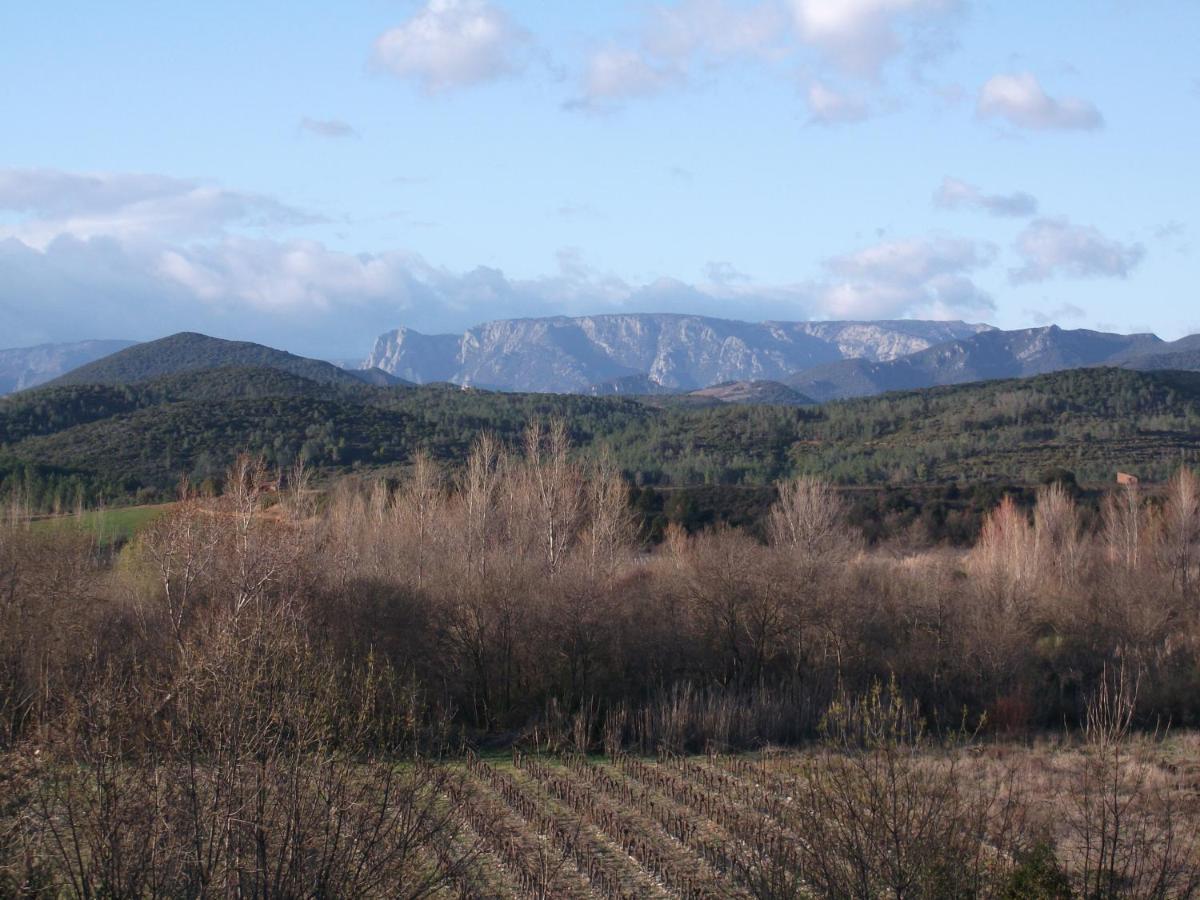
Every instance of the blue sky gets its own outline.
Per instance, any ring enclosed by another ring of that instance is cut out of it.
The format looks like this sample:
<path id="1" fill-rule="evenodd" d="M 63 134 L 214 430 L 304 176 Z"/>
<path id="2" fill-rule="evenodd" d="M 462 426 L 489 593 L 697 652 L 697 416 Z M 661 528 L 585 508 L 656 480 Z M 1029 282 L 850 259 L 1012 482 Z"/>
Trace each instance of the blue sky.
<path id="1" fill-rule="evenodd" d="M 166 4 L 160 2 L 56 3 L 4 3 L 0 20 L 0 346 L 97 337 L 149 338 L 189 328 L 330 357 L 364 354 L 378 332 L 399 326 L 454 331 L 493 317 L 624 311 L 688 311 L 750 319 L 937 317 L 1021 327 L 1049 323 L 1176 336 L 1200 330 L 1196 285 L 1200 194 L 1200 2 L 905 0 L 694 0 L 592 4 L 483 0 Z"/>

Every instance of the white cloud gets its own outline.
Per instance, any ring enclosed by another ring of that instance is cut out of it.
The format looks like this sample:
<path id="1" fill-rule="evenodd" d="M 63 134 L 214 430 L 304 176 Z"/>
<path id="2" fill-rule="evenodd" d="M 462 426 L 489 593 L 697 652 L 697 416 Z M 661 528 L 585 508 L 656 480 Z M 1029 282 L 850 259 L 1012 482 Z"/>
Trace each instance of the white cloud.
<path id="1" fill-rule="evenodd" d="M 229 238 L 201 245 L 149 245 L 104 236 L 83 240 L 65 235 L 38 249 L 15 239 L 0 240 L 0 331 L 12 345 L 102 337 L 155 338 L 184 329 L 292 347 L 314 355 L 355 353 L 371 339 L 362 331 L 387 330 L 407 305 L 422 302 L 403 277 L 403 259 L 388 257 L 360 257 L 332 252 L 317 243 Z"/>
<path id="2" fill-rule="evenodd" d="M 566 104 L 567 108 L 606 109 L 631 98 L 652 96 L 677 85 L 702 81 L 710 72 L 734 63 L 751 62 L 792 79 L 798 66 L 805 74 L 812 121 L 823 124 L 858 121 L 870 115 L 870 104 L 859 97 L 833 90 L 828 83 L 846 76 L 878 82 L 887 61 L 907 50 L 917 68 L 944 54 L 955 43 L 945 25 L 964 4 L 961 0 L 691 0 L 649 3 L 636 37 L 628 42 L 611 44 L 593 53 L 582 74 L 579 96 Z"/>
<path id="3" fill-rule="evenodd" d="M 625 100 L 653 95 L 683 80 L 679 70 L 664 64 L 655 65 L 640 52 L 629 48 L 609 47 L 595 52 L 589 60 L 580 97 L 568 103 L 568 107 L 598 110 L 605 109 Z"/>
<path id="4" fill-rule="evenodd" d="M 960 5 L 956 0 L 791 0 L 791 6 L 799 33 L 805 42 L 819 49 L 830 63 L 845 73 L 877 80 L 885 63 L 902 51 L 906 43 L 901 30 L 905 20 L 920 20 L 954 11 Z"/>
<path id="5" fill-rule="evenodd" d="M 648 6 L 638 39 L 631 45 L 610 44 L 593 52 L 584 69 L 579 97 L 566 104 L 568 108 L 606 109 L 630 99 L 651 96 L 694 79 L 700 74 L 739 59 L 765 61 L 785 57 L 789 18 L 776 0 L 748 3 L 732 3 L 725 0 L 684 0 L 674 4 L 659 3 Z"/>
<path id="6" fill-rule="evenodd" d="M 1030 223 L 1017 237 L 1015 248 L 1024 265 L 1009 272 L 1014 283 L 1041 282 L 1059 275 L 1075 277 L 1105 277 L 1126 278 L 1146 254 L 1142 244 L 1126 244 L 1106 237 L 1093 227 L 1074 225 L 1064 218 L 1043 218 Z"/>
<path id="7" fill-rule="evenodd" d="M 298 125 L 301 130 L 320 137 L 332 138 L 358 137 L 357 131 L 350 125 L 342 120 L 334 119 L 323 120 L 303 117 Z"/>
<path id="8" fill-rule="evenodd" d="M 1035 215 L 1038 209 L 1038 201 L 1034 196 L 1025 192 L 1018 191 L 1007 194 L 985 194 L 977 187 L 966 182 L 946 176 L 933 199 L 937 206 L 947 209 L 973 208 L 982 210 L 994 216 L 1003 217 L 1025 217 Z"/>
<path id="9" fill-rule="evenodd" d="M 1000 117 L 1021 128 L 1034 129 L 1067 129 L 1090 130 L 1101 128 L 1104 123 L 1101 113 L 1091 102 L 1078 98 L 1057 99 L 1048 95 L 1033 74 L 1026 72 L 1014 74 L 999 74 L 988 80 L 981 89 L 976 112 L 982 117 Z"/>
<path id="10" fill-rule="evenodd" d="M 711 64 L 740 57 L 773 59 L 782 52 L 782 43 L 787 31 L 787 18 L 783 9 L 773 1 L 746 4 L 728 3 L 723 0 L 684 0 L 674 5 L 660 4 L 651 8 L 643 40 L 646 50 L 660 59 L 682 61 L 695 55 L 701 57 L 703 63 Z"/>
<path id="11" fill-rule="evenodd" d="M 202 301 L 264 311 L 324 312 L 338 306 L 390 299 L 398 293 L 416 258 L 400 254 L 357 255 L 335 252 L 316 241 L 276 241 L 264 239 L 228 238 L 218 243 L 188 248 L 165 248 L 155 255 L 157 274 L 180 285 Z"/>
<path id="12" fill-rule="evenodd" d="M 437 93 L 493 80 L 519 71 L 523 66 L 521 51 L 528 42 L 528 34 L 515 25 L 506 13 L 484 0 L 429 0 L 418 13 L 404 23 L 387 31 L 376 40 L 373 59 L 380 66 L 398 77 L 415 79 L 429 93 Z"/>
<path id="13" fill-rule="evenodd" d="M 868 116 L 869 111 L 865 102 L 858 98 L 837 91 L 818 81 L 814 81 L 809 86 L 807 93 L 807 100 L 810 112 L 810 121 L 817 124 L 829 125 L 862 121 Z"/>
<path id="14" fill-rule="evenodd" d="M 945 239 L 912 239 L 883 242 L 854 253 L 826 260 L 825 268 L 837 280 L 826 285 L 821 293 L 822 310 L 835 317 L 856 318 L 877 318 L 917 315 L 940 319 L 987 315 L 996 309 L 992 298 L 972 281 L 967 273 L 988 266 L 996 256 L 992 247 L 965 240 Z"/>
<path id="15" fill-rule="evenodd" d="M 80 238 L 115 235 L 127 239 L 166 239 L 216 235 L 232 224 L 254 227 L 306 225 L 322 219 L 258 193 L 227 190 L 196 180 L 149 174 L 100 173 L 84 174 L 45 169 L 0 169 L 0 211 L 14 215 L 17 223 L 0 227 L 0 238 L 15 237 L 32 246 L 43 246 L 60 235 L 68 234 Z"/>
<path id="16" fill-rule="evenodd" d="M 894 280 L 916 283 L 936 275 L 978 268 L 989 264 L 994 257 L 994 250 L 967 240 L 953 239 L 908 239 L 883 242 L 854 253 L 832 258 L 826 262 L 826 267 L 835 274 L 855 278 Z"/>

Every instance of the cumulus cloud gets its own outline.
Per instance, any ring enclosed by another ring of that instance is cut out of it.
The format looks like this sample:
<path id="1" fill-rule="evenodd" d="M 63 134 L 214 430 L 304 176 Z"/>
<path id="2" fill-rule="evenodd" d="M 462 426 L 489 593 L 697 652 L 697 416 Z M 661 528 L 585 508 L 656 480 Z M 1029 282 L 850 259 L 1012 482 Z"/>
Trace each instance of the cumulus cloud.
<path id="1" fill-rule="evenodd" d="M 791 0 L 791 7 L 801 39 L 819 49 L 830 62 L 842 71 L 856 76 L 878 79 L 885 63 L 902 51 L 905 45 L 902 26 L 908 21 L 923 20 L 955 10 L 960 4 L 954 0 Z"/>
<path id="2" fill-rule="evenodd" d="M 977 114 L 982 117 L 1000 117 L 1021 128 L 1042 130 L 1061 129 L 1094 130 L 1103 126 L 1104 120 L 1099 110 L 1091 103 L 1083 99 L 1070 97 L 1059 99 L 1049 96 L 1032 73 L 1025 72 L 1014 74 L 997 74 L 987 81 L 981 90 L 977 105 Z"/>
<path id="3" fill-rule="evenodd" d="M 1074 225 L 1064 218 L 1041 218 L 1030 223 L 1017 237 L 1015 248 L 1024 265 L 1009 272 L 1013 283 L 1041 282 L 1059 275 L 1075 277 L 1103 277 L 1126 278 L 1146 254 L 1142 244 L 1127 244 L 1108 238 L 1093 227 Z"/>
<path id="4" fill-rule="evenodd" d="M 385 299 L 403 291 L 404 275 L 410 271 L 412 258 L 398 254 L 356 255 L 329 251 L 321 242 L 301 240 L 282 242 L 266 239 L 228 238 L 218 243 L 185 248 L 164 248 L 153 257 L 155 266 L 151 274 L 176 283 L 201 301 L 263 311 L 328 312 L 344 298 L 349 305 Z"/>
<path id="5" fill-rule="evenodd" d="M 913 239 L 882 242 L 854 253 L 832 258 L 826 262 L 826 267 L 836 275 L 874 280 L 893 280 L 918 283 L 936 275 L 976 269 L 989 264 L 994 257 L 994 251 L 987 247 L 968 240 L 942 238 L 938 239 Z"/>
<path id="6" fill-rule="evenodd" d="M 579 95 L 566 104 L 567 108 L 598 110 L 610 109 L 627 100 L 655 95 L 688 82 L 698 69 L 708 70 L 739 58 L 765 58 L 779 51 L 779 41 L 785 30 L 786 19 L 780 7 L 770 0 L 746 6 L 728 3 L 723 0 L 685 0 L 677 4 L 658 4 L 648 7 L 639 38 L 632 46 L 610 44 L 594 51 L 588 58 L 582 74 Z"/>
<path id="7" fill-rule="evenodd" d="M 158 238 L 185 238 L 217 235 L 232 224 L 253 227 L 305 225 L 323 219 L 262 194 L 224 189 L 198 180 L 151 174 L 98 173 L 84 174 L 45 169 L 0 169 L 0 210 L 16 218 L 15 224 L 0 227 L 0 237 L 15 237 L 32 246 L 42 246 L 64 233 L 83 239 L 103 235 L 135 239 Z"/>
<path id="8" fill-rule="evenodd" d="M 358 137 L 357 131 L 350 125 L 342 120 L 334 119 L 323 120 L 305 117 L 299 123 L 300 130 L 316 136 L 327 138 L 335 138 Z"/>
<path id="9" fill-rule="evenodd" d="M 402 24 L 383 33 L 375 42 L 373 58 L 377 66 L 399 77 L 416 80 L 427 93 L 438 93 L 486 82 L 515 73 L 523 67 L 522 52 L 529 42 L 528 34 L 514 23 L 505 12 L 485 0 L 428 0 L 418 13 Z"/>
<path id="10" fill-rule="evenodd" d="M 200 245 L 154 245 L 107 237 L 81 239 L 65 235 L 38 249 L 15 239 L 0 240 L 0 331 L 12 345 L 103 337 L 151 339 L 182 330 L 196 330 L 220 336 L 255 340 L 316 355 L 354 354 L 370 339 L 360 330 L 392 328 L 405 302 L 421 302 L 397 275 L 404 270 L 403 260 L 336 254 L 316 243 L 228 238 Z"/>
<path id="11" fill-rule="evenodd" d="M 780 55 L 787 26 L 787 18 L 783 9 L 773 2 L 742 4 L 729 3 L 724 0 L 684 0 L 680 4 L 652 6 L 643 41 L 647 51 L 660 58 L 679 61 L 699 55 L 705 63 L 710 64 L 740 57 L 771 58 Z"/>
<path id="12" fill-rule="evenodd" d="M 821 82 L 813 81 L 807 91 L 807 100 L 810 112 L 810 121 L 816 124 L 828 125 L 857 122 L 866 118 L 869 112 L 866 103 L 858 98 L 835 90 Z"/>
<path id="13" fill-rule="evenodd" d="M 934 197 L 934 201 L 937 206 L 947 209 L 978 209 L 999 217 L 1025 217 L 1035 215 L 1038 209 L 1038 200 L 1029 193 L 1018 191 L 1007 194 L 986 194 L 979 188 L 964 181 L 946 176 Z"/>
<path id="14" fill-rule="evenodd" d="M 868 104 L 828 88 L 828 75 L 879 81 L 885 64 L 913 44 L 912 56 L 926 61 L 952 43 L 948 38 L 916 40 L 915 35 L 960 8 L 962 0 L 758 0 L 752 3 L 729 0 L 683 0 L 674 3 L 658 2 L 648 6 L 637 37 L 629 43 L 601 48 L 590 57 L 582 76 L 580 96 L 567 105 L 578 109 L 611 106 L 614 102 L 656 94 L 668 88 L 699 80 L 715 69 L 732 63 L 750 61 L 781 72 L 784 64 L 799 64 L 807 71 L 817 72 L 807 91 L 814 122 L 824 123 L 856 121 L 868 116 Z"/>
<path id="15" fill-rule="evenodd" d="M 989 266 L 996 253 L 991 246 L 958 239 L 911 239 L 883 242 L 854 253 L 826 260 L 825 267 L 834 280 L 824 286 L 821 295 L 823 310 L 832 316 L 850 318 L 875 318 L 919 315 L 940 318 L 987 315 L 996 309 L 993 299 L 972 281 L 968 273 Z"/>
<path id="16" fill-rule="evenodd" d="M 788 28 L 788 16 L 776 0 L 764 0 L 748 4 L 714 0 L 686 0 L 670 4 L 660 3 L 648 6 L 638 40 L 631 46 L 611 44 L 592 52 L 583 71 L 579 96 L 568 103 L 568 108 L 608 109 L 626 100 L 654 95 L 689 82 L 700 71 L 708 71 L 737 59 L 771 60 L 787 54 L 784 45 Z"/>
<path id="17" fill-rule="evenodd" d="M 629 99 L 653 95 L 682 80 L 682 74 L 676 69 L 666 65 L 656 65 L 636 50 L 617 47 L 608 47 L 594 53 L 589 60 L 583 83 L 581 95 L 567 104 L 568 108 L 603 110 Z"/>

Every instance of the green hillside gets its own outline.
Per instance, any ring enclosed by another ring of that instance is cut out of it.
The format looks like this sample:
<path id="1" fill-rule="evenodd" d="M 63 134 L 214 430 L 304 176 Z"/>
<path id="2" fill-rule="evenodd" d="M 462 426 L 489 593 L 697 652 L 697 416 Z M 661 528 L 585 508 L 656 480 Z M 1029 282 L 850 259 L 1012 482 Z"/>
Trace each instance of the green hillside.
<path id="1" fill-rule="evenodd" d="M 1095 369 L 902 393 L 808 407 L 731 404 L 700 408 L 651 405 L 628 398 L 496 393 L 439 386 L 404 388 L 322 383 L 274 369 L 236 367 L 180 374 L 129 385 L 57 385 L 0 400 L 0 492 L 18 488 L 40 505 L 168 499 L 180 474 L 198 481 L 217 477 L 241 449 L 259 453 L 280 467 L 300 458 L 323 474 L 382 471 L 404 465 L 421 449 L 455 466 L 482 430 L 514 443 L 531 417 L 565 418 L 583 455 L 607 447 L 632 480 L 645 485 L 763 485 L 798 472 L 816 473 L 845 485 L 925 485 L 972 481 L 1032 484 L 1050 469 L 1068 469 L 1082 481 L 1108 482 L 1117 469 L 1130 469 L 1149 479 L 1162 478 L 1200 449 L 1200 373 Z"/>
<path id="2" fill-rule="evenodd" d="M 234 366 L 272 368 L 321 383 L 350 385 L 366 381 L 376 384 L 398 384 L 404 382 L 377 370 L 361 373 L 344 370 L 330 363 L 306 358 L 254 343 L 223 340 L 200 334 L 186 332 L 131 347 L 76 369 L 50 382 L 54 386 L 88 385 L 93 384 L 116 386 L 131 384 L 182 373 Z"/>
<path id="3" fill-rule="evenodd" d="M 1185 459 L 1194 460 L 1200 445 L 1200 373 L 1170 371 L 1145 373 L 1113 368 L 1075 369 L 1032 377 L 935 388 L 827 404 L 811 431 L 811 442 L 795 448 L 793 455 L 797 468 L 849 483 L 864 484 L 879 480 L 909 482 L 996 479 L 1032 484 L 1049 468 L 1066 468 L 1087 481 L 1110 481 L 1118 468 L 1134 471 L 1151 480 L 1165 478 Z"/>

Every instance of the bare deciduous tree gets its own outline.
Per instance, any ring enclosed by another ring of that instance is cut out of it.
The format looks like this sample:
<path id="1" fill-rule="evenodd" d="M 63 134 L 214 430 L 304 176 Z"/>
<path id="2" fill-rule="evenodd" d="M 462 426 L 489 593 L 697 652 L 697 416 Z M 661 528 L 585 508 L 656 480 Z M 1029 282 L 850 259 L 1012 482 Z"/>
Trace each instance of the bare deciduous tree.
<path id="1" fill-rule="evenodd" d="M 186 479 L 180 483 L 177 506 L 153 522 L 140 537 L 140 547 L 153 565 L 160 584 L 167 617 L 177 644 L 182 644 L 187 617 L 191 615 L 197 587 L 202 580 L 210 576 L 221 532 L 221 524 L 212 513 L 211 504 L 206 504 L 194 491 Z"/>
<path id="2" fill-rule="evenodd" d="M 608 454 L 601 456 L 588 475 L 585 485 L 588 517 L 587 536 L 590 563 L 593 574 L 613 574 L 624 556 L 634 544 L 634 524 L 628 501 L 628 486 Z"/>
<path id="3" fill-rule="evenodd" d="M 496 520 L 497 494 L 501 472 L 504 467 L 504 456 L 498 443 L 490 434 L 484 433 L 477 438 L 470 452 L 459 493 L 459 499 L 463 509 L 463 559 L 468 569 L 478 572 L 483 565 L 489 541 L 495 538 L 494 532 L 499 524 Z"/>
<path id="4" fill-rule="evenodd" d="M 1146 545 L 1152 537 L 1154 524 L 1149 511 L 1144 505 L 1138 484 L 1130 484 L 1122 486 L 1106 495 L 1102 506 L 1103 540 L 1111 564 L 1127 572 L 1137 572 L 1145 561 Z"/>
<path id="5" fill-rule="evenodd" d="M 1077 586 L 1086 557 L 1086 546 L 1082 538 L 1079 516 L 1075 503 L 1061 483 L 1056 482 L 1039 490 L 1034 515 L 1034 529 L 1039 571 L 1050 574 L 1060 588 L 1071 589 Z"/>
<path id="6" fill-rule="evenodd" d="M 215 513 L 231 525 L 220 532 L 230 541 L 230 551 L 226 556 L 228 568 L 224 575 L 230 588 L 233 612 L 238 615 L 256 605 L 265 597 L 270 587 L 292 569 L 301 548 L 283 538 L 283 524 L 265 515 L 264 498 L 279 482 L 272 476 L 262 458 L 242 453 L 227 472 L 225 488 Z"/>
<path id="7" fill-rule="evenodd" d="M 769 514 L 768 531 L 773 546 L 787 549 L 806 564 L 810 565 L 830 560 L 844 560 L 853 554 L 857 548 L 856 535 L 847 527 L 845 505 L 835 490 L 828 484 L 812 477 L 804 476 L 778 485 L 778 497 Z"/>
<path id="8" fill-rule="evenodd" d="M 555 419 L 546 427 L 534 420 L 525 433 L 525 469 L 536 505 L 536 528 L 548 570 L 553 575 L 562 565 L 568 551 L 577 538 L 584 507 L 583 487 L 584 481 L 581 471 L 570 459 L 570 440 L 566 424 L 562 419 Z"/>
<path id="9" fill-rule="evenodd" d="M 1005 609 L 1027 609 L 1038 577 L 1039 561 L 1037 535 L 1025 513 L 1017 507 L 1011 496 L 1005 496 L 1000 505 L 986 517 L 978 542 L 968 556 L 968 566 Z"/>
<path id="10" fill-rule="evenodd" d="M 1170 481 L 1167 490 L 1167 499 L 1163 510 L 1161 539 L 1164 562 L 1180 592 L 1186 600 L 1192 600 L 1195 592 L 1195 570 L 1200 561 L 1200 479 L 1190 469 L 1181 468 Z"/>

